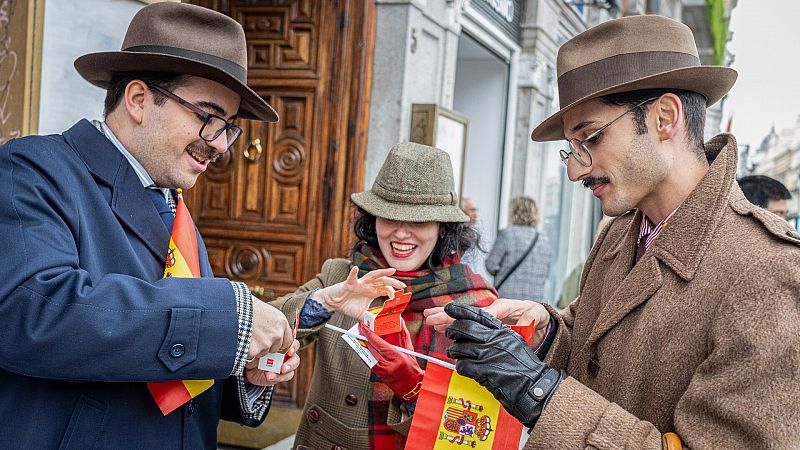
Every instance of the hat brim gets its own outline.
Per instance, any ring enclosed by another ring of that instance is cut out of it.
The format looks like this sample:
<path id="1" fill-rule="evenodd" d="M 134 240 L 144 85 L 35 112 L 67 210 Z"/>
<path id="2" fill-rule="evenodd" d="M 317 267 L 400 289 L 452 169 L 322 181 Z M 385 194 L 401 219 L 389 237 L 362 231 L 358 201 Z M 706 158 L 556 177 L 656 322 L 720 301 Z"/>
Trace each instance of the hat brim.
<path id="1" fill-rule="evenodd" d="M 440 205 L 397 203 L 389 202 L 370 191 L 365 191 L 358 193 L 351 194 L 351 201 L 358 206 L 373 216 L 389 220 L 412 222 L 469 222 L 469 217 L 456 205 Z"/>
<path id="2" fill-rule="evenodd" d="M 562 122 L 563 115 L 573 108 L 587 101 L 610 94 L 646 89 L 680 89 L 698 93 L 706 97 L 706 106 L 709 107 L 718 101 L 728 93 L 734 84 L 738 76 L 735 70 L 727 67 L 713 66 L 695 66 L 661 73 L 638 79 L 610 87 L 579 99 L 562 108 L 556 113 L 549 117 L 534 129 L 531 136 L 532 140 L 542 142 L 566 139 Z"/>
<path id="3" fill-rule="evenodd" d="M 81 76 L 92 84 L 101 88 L 107 88 L 114 73 L 119 72 L 144 72 L 148 71 L 172 73 L 196 76 L 215 81 L 241 95 L 241 101 L 238 113 L 238 118 L 274 122 L 278 121 L 278 114 L 264 99 L 232 75 L 217 67 L 191 59 L 172 55 L 156 53 L 116 51 L 114 52 L 101 52 L 86 54 L 76 59 L 74 63 L 75 68 Z"/>

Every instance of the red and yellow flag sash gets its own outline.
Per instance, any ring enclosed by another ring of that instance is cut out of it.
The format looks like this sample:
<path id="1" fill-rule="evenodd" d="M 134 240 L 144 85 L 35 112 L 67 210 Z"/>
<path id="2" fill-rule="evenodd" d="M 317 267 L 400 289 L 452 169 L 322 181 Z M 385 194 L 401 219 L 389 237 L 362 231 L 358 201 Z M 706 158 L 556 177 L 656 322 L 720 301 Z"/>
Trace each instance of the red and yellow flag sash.
<path id="1" fill-rule="evenodd" d="M 518 448 L 523 426 L 503 408 L 490 392 L 471 379 L 461 376 L 453 370 L 428 362 L 408 437 L 405 450 L 455 449 L 462 448 L 493 450 Z"/>
<path id="2" fill-rule="evenodd" d="M 181 190 L 178 190 L 178 198 L 174 222 L 166 259 L 164 277 L 197 278 L 201 276 L 200 271 L 197 240 L 194 223 L 183 200 Z M 147 386 L 161 411 L 165 416 L 211 387 L 214 383 L 213 379 L 207 380 L 181 380 L 162 382 L 148 382 Z"/>

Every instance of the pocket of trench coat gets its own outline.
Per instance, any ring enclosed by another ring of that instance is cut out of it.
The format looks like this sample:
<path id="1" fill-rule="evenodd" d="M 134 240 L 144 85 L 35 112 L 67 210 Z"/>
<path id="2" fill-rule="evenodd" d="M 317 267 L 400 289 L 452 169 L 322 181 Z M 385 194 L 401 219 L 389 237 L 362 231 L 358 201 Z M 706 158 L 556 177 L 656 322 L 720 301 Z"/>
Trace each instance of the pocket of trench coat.
<path id="1" fill-rule="evenodd" d="M 314 424 L 310 420 L 306 420 L 306 424 L 311 431 L 319 437 L 323 438 L 326 444 L 331 443 L 339 445 L 343 450 L 352 449 L 360 449 L 369 448 L 369 437 L 367 428 L 357 428 L 349 427 L 334 417 L 317 404 L 313 404 L 309 410 L 316 409 L 318 415 L 318 419 Z"/>
<path id="2" fill-rule="evenodd" d="M 58 450 L 90 450 L 95 448 L 95 443 L 98 436 L 103 434 L 103 424 L 106 413 L 107 406 L 103 403 L 82 395 L 78 400 L 74 408 Z"/>

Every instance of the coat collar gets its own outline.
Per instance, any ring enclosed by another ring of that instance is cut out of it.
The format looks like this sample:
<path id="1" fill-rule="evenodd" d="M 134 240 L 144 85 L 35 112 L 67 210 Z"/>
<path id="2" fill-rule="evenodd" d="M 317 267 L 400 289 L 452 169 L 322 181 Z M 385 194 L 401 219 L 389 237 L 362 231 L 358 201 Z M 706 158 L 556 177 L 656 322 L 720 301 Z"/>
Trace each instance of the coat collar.
<path id="1" fill-rule="evenodd" d="M 127 225 L 147 246 L 156 257 L 162 260 L 165 256 L 170 237 L 164 224 L 136 174 L 121 152 L 87 120 L 82 120 L 64 133 L 65 140 L 77 153 L 92 174 L 112 189 L 111 207 L 121 222 Z"/>
<path id="2" fill-rule="evenodd" d="M 652 254 L 670 268 L 685 281 L 692 280 L 706 252 L 723 215 L 730 204 L 737 166 L 738 150 L 735 139 L 729 134 L 720 134 L 706 143 L 706 151 L 712 163 L 708 171 L 671 219 L 667 227 L 652 244 Z"/>
<path id="3" fill-rule="evenodd" d="M 722 216 L 729 205 L 744 199 L 741 190 L 734 183 L 737 165 L 738 151 L 736 141 L 731 134 L 720 134 L 705 144 L 706 152 L 709 157 L 711 164 L 707 172 L 669 221 L 669 225 L 652 244 L 645 259 L 652 255 L 675 272 L 679 276 L 686 281 L 693 279 Z M 643 214 L 637 209 L 633 218 L 618 239 L 609 245 L 609 249 L 603 256 L 603 260 L 610 260 L 627 251 L 632 254 L 638 235 Z"/>
<path id="4" fill-rule="evenodd" d="M 735 140 L 731 135 L 722 134 L 706 143 L 706 151 L 712 164 L 707 172 L 670 220 L 667 228 L 661 233 L 638 263 L 631 270 L 640 225 L 644 215 L 638 210 L 615 241 L 609 243 L 609 250 L 602 255 L 605 264 L 610 264 L 601 294 L 609 298 L 603 301 L 602 310 L 586 342 L 589 347 L 634 309 L 646 301 L 659 290 L 663 282 L 662 265 L 667 267 L 686 282 L 692 280 L 728 205 L 742 196 L 741 191 L 734 184 L 738 152 Z"/>

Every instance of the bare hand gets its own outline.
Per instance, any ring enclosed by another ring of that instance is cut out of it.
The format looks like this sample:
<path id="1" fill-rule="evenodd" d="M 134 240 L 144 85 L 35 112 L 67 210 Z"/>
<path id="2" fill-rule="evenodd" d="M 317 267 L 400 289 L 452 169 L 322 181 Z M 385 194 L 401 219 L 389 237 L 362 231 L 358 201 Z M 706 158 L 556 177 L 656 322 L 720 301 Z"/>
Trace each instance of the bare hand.
<path id="1" fill-rule="evenodd" d="M 443 333 L 447 327 L 456 320 L 452 318 L 444 312 L 444 307 L 434 307 L 423 310 L 426 325 L 434 326 L 435 331 Z"/>
<path id="2" fill-rule="evenodd" d="M 286 358 L 281 366 L 281 370 L 280 374 L 275 373 L 258 369 L 258 361 L 255 360 L 246 366 L 245 373 L 245 379 L 252 384 L 262 386 L 271 386 L 278 383 L 288 381 L 292 379 L 295 371 L 299 365 L 300 359 L 297 353 L 299 346 L 299 341 L 294 340 L 290 348 L 286 353 Z"/>
<path id="3" fill-rule="evenodd" d="M 382 296 L 392 297 L 395 290 L 401 290 L 405 288 L 405 283 L 390 277 L 395 272 L 394 268 L 381 269 L 371 271 L 359 279 L 358 274 L 358 267 L 353 266 L 346 280 L 318 291 L 314 294 L 314 298 L 330 311 L 340 312 L 350 317 L 360 320 L 372 301 L 376 298 Z"/>
<path id="4" fill-rule="evenodd" d="M 253 321 L 251 342 L 248 352 L 248 359 L 252 359 L 263 355 L 267 353 L 280 353 L 284 352 L 291 346 L 294 339 L 292 333 L 289 323 L 282 312 L 274 307 L 252 296 Z"/>
<path id="5" fill-rule="evenodd" d="M 496 300 L 489 306 L 482 309 L 491 314 L 504 323 L 509 323 L 517 325 L 527 325 L 535 321 L 536 325 L 536 330 L 533 340 L 533 348 L 537 347 L 543 338 L 550 316 L 546 309 L 538 302 L 524 300 L 504 299 L 500 298 Z M 455 320 L 446 314 L 443 307 L 428 308 L 423 313 L 426 324 L 433 326 L 436 331 L 443 332 Z"/>
<path id="6" fill-rule="evenodd" d="M 491 305 L 483 309 L 488 312 L 503 322 L 518 325 L 527 325 L 535 321 L 536 326 L 536 330 L 532 340 L 532 347 L 537 348 L 544 337 L 545 332 L 549 323 L 550 317 L 548 312 L 541 303 L 528 300 L 524 300 L 504 299 L 500 298 Z"/>

